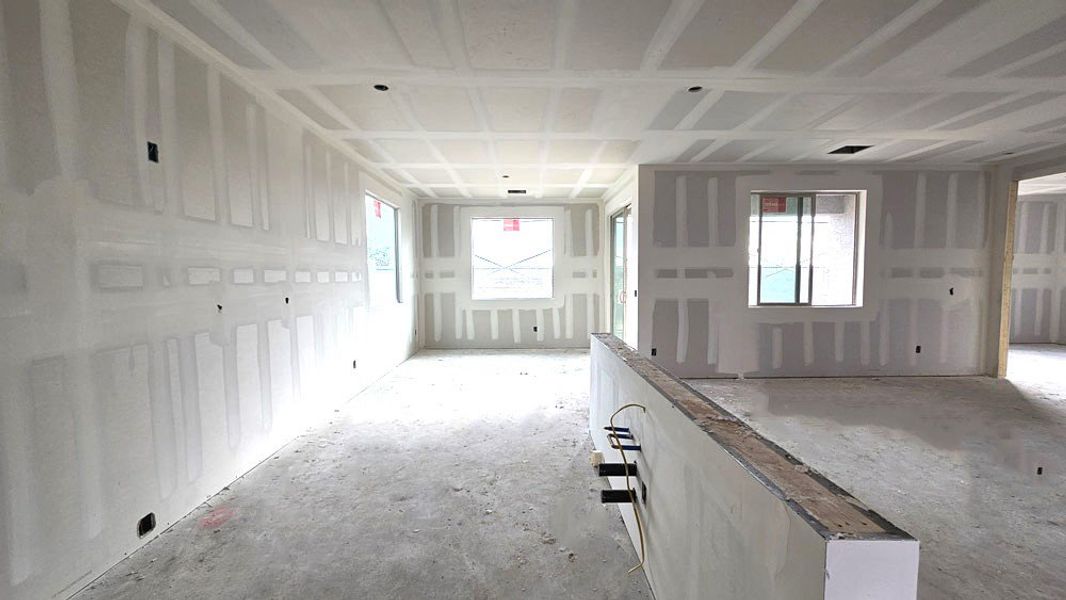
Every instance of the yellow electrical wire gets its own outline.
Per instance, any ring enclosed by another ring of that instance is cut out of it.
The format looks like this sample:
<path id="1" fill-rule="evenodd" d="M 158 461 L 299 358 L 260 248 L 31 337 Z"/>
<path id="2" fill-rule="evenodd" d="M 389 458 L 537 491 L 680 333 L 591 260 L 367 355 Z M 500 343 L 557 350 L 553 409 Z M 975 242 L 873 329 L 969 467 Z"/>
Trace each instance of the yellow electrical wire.
<path id="1" fill-rule="evenodd" d="M 630 574 L 644 566 L 645 560 L 645 541 L 642 522 L 638 505 L 635 491 L 630 484 L 630 473 L 629 466 L 621 440 L 618 436 L 614 423 L 614 419 L 619 413 L 625 409 L 633 407 L 639 408 L 646 413 L 646 406 L 636 403 L 628 403 L 618 408 L 611 416 L 609 420 L 610 428 L 610 437 L 613 437 L 615 443 L 621 455 L 625 471 L 625 484 L 629 494 L 637 525 L 640 545 L 640 562 L 635 566 L 628 570 L 626 574 Z"/>

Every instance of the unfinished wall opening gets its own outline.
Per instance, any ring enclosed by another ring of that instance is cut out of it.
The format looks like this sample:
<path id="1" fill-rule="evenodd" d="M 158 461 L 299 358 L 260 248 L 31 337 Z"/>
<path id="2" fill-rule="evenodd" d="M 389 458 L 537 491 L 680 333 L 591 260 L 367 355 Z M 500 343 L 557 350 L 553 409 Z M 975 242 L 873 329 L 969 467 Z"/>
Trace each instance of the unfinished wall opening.
<path id="1" fill-rule="evenodd" d="M 554 267 L 553 244 L 553 220 L 549 218 L 473 218 L 471 222 L 471 298 L 476 300 L 529 299 L 547 299 L 553 297 L 553 275 Z"/>
<path id="2" fill-rule="evenodd" d="M 148 513 L 137 522 L 137 533 L 139 537 L 143 537 L 153 531 L 156 526 L 156 518 L 154 513 Z"/>
<path id="3" fill-rule="evenodd" d="M 373 306 L 399 302 L 398 241 L 399 229 L 398 208 L 371 195 L 366 194 L 366 209 L 368 280 L 370 301 Z"/>
<path id="4" fill-rule="evenodd" d="M 791 305 L 796 306 L 860 306 L 858 283 L 861 279 L 861 194 L 857 192 L 756 192 L 751 195 L 751 211 L 749 222 L 749 306 Z"/>
<path id="5" fill-rule="evenodd" d="M 1040 371 L 1061 366 L 1066 360 L 1066 322 L 1063 318 L 1066 301 L 1066 172 L 1019 181 L 1017 187 L 1016 201 L 1010 226 L 1013 234 L 1012 251 L 1008 253 L 1009 287 L 1005 285 L 1003 302 L 1008 305 L 1005 343 L 1010 345 L 1005 355 L 1009 371 L 1004 371 L 1008 376 L 1021 375 L 1033 370 Z"/>

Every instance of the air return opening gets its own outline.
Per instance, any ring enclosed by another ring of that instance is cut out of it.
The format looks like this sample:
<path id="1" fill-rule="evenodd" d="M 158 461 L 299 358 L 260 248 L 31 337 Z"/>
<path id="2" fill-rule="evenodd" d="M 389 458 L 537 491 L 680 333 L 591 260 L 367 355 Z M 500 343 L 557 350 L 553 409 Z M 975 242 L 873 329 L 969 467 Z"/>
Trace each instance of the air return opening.
<path id="1" fill-rule="evenodd" d="M 840 154 L 849 155 L 859 153 L 873 146 L 867 145 L 845 145 L 829 152 L 829 154 Z"/>
<path id="2" fill-rule="evenodd" d="M 138 521 L 137 528 L 138 536 L 143 537 L 152 531 L 153 531 L 156 526 L 156 519 L 154 513 L 149 513 Z"/>

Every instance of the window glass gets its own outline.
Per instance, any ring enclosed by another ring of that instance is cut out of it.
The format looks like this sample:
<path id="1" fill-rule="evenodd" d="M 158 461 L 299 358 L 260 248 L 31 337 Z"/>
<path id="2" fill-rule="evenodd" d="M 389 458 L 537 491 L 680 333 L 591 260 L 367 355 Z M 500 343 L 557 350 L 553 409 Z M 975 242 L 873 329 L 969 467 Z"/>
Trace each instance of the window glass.
<path id="1" fill-rule="evenodd" d="M 553 219 L 530 219 L 478 218 L 471 221 L 472 287 L 472 299 L 522 299 L 551 298 L 553 294 Z"/>
<path id="2" fill-rule="evenodd" d="M 370 195 L 365 197 L 367 240 L 368 277 L 370 300 L 372 305 L 399 302 L 398 285 L 397 222 L 398 209 Z"/>
<path id="3" fill-rule="evenodd" d="M 830 306 L 855 305 L 856 294 L 858 195 L 854 193 L 760 193 L 752 195 L 749 229 L 749 305 L 780 304 Z"/>

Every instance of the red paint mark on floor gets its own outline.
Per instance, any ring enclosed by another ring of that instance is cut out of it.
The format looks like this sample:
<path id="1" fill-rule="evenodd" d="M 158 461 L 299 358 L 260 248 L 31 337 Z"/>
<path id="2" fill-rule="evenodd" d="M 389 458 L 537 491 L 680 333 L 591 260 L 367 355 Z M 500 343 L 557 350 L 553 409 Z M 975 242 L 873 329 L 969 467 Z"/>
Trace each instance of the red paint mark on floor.
<path id="1" fill-rule="evenodd" d="M 219 527 L 229 520 L 235 515 L 235 510 L 229 507 L 224 506 L 215 508 L 200 520 L 201 527 L 207 529 L 214 529 Z"/>

